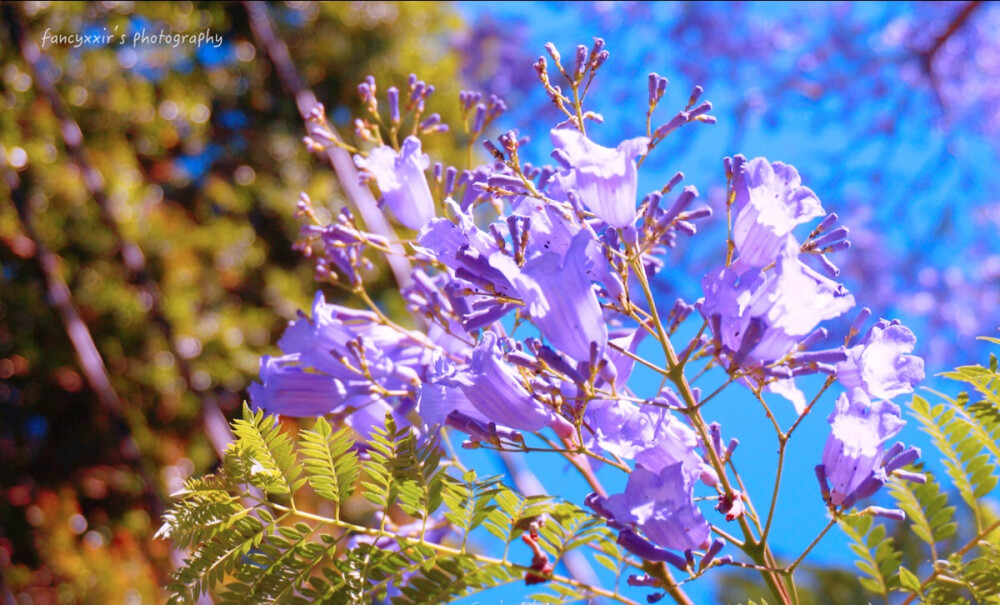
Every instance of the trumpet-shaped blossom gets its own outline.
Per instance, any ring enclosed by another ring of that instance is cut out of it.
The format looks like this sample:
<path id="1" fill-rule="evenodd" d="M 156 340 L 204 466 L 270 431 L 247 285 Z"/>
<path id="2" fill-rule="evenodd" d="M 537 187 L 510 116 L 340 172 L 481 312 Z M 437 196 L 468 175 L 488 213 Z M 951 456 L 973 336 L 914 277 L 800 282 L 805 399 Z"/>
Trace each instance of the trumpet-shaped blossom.
<path id="1" fill-rule="evenodd" d="M 429 360 L 430 350 L 394 328 L 380 323 L 374 313 L 326 303 L 323 293 L 318 292 L 314 300 L 312 320 L 304 316 L 291 323 L 279 341 L 279 346 L 285 354 L 298 353 L 302 364 L 345 381 L 371 382 L 360 371 L 363 364 L 371 378 L 387 389 L 401 389 L 418 384 L 421 369 Z"/>
<path id="2" fill-rule="evenodd" d="M 620 400 L 595 400 L 588 404 L 585 418 L 593 436 L 593 442 L 606 451 L 627 460 L 635 460 L 645 468 L 655 473 L 670 465 L 681 463 L 683 472 L 693 481 L 700 478 L 713 485 L 716 479 L 715 473 L 698 452 L 699 441 L 694 431 L 663 407 L 648 404 L 642 405 Z"/>
<path id="3" fill-rule="evenodd" d="M 648 539 L 661 547 L 678 550 L 691 550 L 707 545 L 710 534 L 710 527 L 693 500 L 693 483 L 681 463 L 665 466 L 658 472 L 651 471 L 640 465 L 631 473 L 624 494 L 616 494 L 606 498 L 592 497 L 587 500 L 596 511 L 605 516 L 618 528 L 638 527 Z"/>
<path id="4" fill-rule="evenodd" d="M 347 390 L 340 380 L 325 374 L 307 371 L 299 362 L 299 354 L 278 357 L 263 356 L 261 360 L 260 375 L 261 382 L 252 384 L 249 388 L 249 394 L 252 402 L 257 407 L 287 416 L 298 417 L 321 416 L 335 411 L 343 404 L 347 397 Z"/>
<path id="5" fill-rule="evenodd" d="M 261 360 L 260 381 L 252 384 L 248 390 L 253 406 L 275 414 L 294 417 L 312 417 L 345 413 L 345 423 L 367 439 L 373 427 L 383 426 L 386 411 L 392 411 L 399 421 L 405 421 L 383 398 L 371 390 L 371 384 L 359 381 L 345 382 L 302 366 L 299 353 L 277 357 L 264 356 Z"/>
<path id="6" fill-rule="evenodd" d="M 839 284 L 813 271 L 793 256 L 782 256 L 774 269 L 766 272 L 752 270 L 739 274 L 731 268 L 724 268 L 709 274 L 701 281 L 705 295 L 701 308 L 702 313 L 713 327 L 713 335 L 729 352 L 734 365 L 751 365 L 777 360 L 787 354 L 822 321 L 837 317 L 854 306 L 854 298 Z"/>
<path id="7" fill-rule="evenodd" d="M 912 392 L 913 386 L 924 379 L 924 363 L 920 357 L 910 355 L 916 342 L 914 334 L 897 320 L 889 321 L 882 319 L 871 327 L 858 344 L 848 350 L 848 359 L 837 365 L 837 377 L 846 389 L 861 388 L 868 397 L 890 399 L 899 395 Z"/>
<path id="8" fill-rule="evenodd" d="M 425 367 L 431 358 L 432 351 L 391 327 L 381 324 L 371 312 L 327 304 L 321 292 L 316 294 L 311 318 L 303 316 L 291 323 L 278 343 L 284 354 L 280 357 L 262 357 L 259 383 L 251 385 L 249 392 L 253 405 L 272 413 L 291 416 L 312 416 L 349 412 L 346 422 L 362 434 L 368 434 L 372 426 L 381 426 L 386 411 L 398 412 L 388 402 L 402 403 L 406 398 L 384 396 L 386 391 L 402 394 L 415 393 Z"/>
<path id="9" fill-rule="evenodd" d="M 744 267 L 762 268 L 772 263 L 789 247 L 797 247 L 797 242 L 791 232 L 796 226 L 823 215 L 823 210 L 819 199 L 811 189 L 801 186 L 800 176 L 794 167 L 778 162 L 770 163 L 764 158 L 756 158 L 744 163 L 734 182 L 736 216 L 733 225 L 733 239 L 739 255 L 739 262 Z"/>
<path id="10" fill-rule="evenodd" d="M 521 273 L 515 281 L 519 294 L 524 301 L 535 324 L 546 338 L 557 348 L 577 360 L 583 361 L 590 357 L 591 343 L 597 343 L 599 355 L 603 355 L 608 342 L 608 332 L 597 296 L 588 274 L 589 259 L 585 251 L 591 241 L 590 234 L 581 231 L 574 238 L 569 249 L 564 256 L 551 253 L 542 255 L 525 264 Z"/>
<path id="11" fill-rule="evenodd" d="M 829 501 L 834 505 L 849 508 L 859 499 L 872 496 L 888 479 L 888 475 L 920 456 L 916 448 L 906 449 L 898 443 L 887 456 L 883 445 L 901 430 L 905 423 L 900 414 L 900 408 L 890 401 L 869 399 L 863 390 L 855 388 L 849 394 L 843 393 L 837 400 L 835 409 L 827 419 L 832 428 L 823 453 L 822 463 L 818 469 L 824 489 L 829 481 Z"/>
<path id="12" fill-rule="evenodd" d="M 418 238 L 421 253 L 442 263 L 453 272 L 452 280 L 443 288 L 464 329 L 473 330 L 487 326 L 500 318 L 517 305 L 503 299 L 514 299 L 518 297 L 512 282 L 521 271 L 514 260 L 502 251 L 494 238 L 476 227 L 470 212 L 462 212 L 457 205 L 451 204 L 457 219 L 457 224 L 445 218 L 433 218 L 421 229 Z"/>
<path id="13" fill-rule="evenodd" d="M 617 148 L 607 148 L 593 142 L 578 130 L 566 128 L 551 130 L 551 138 L 555 149 L 553 156 L 568 171 L 558 176 L 562 190 L 575 190 L 583 203 L 599 218 L 612 227 L 623 228 L 633 224 L 636 217 L 637 170 L 635 157 L 646 152 L 649 140 L 643 136 L 623 141 Z"/>
<path id="14" fill-rule="evenodd" d="M 411 136 L 405 139 L 399 152 L 387 146 L 381 146 L 372 150 L 367 158 L 355 155 L 355 164 L 376 180 L 384 202 L 388 205 L 399 222 L 411 229 L 419 229 L 434 216 L 434 201 L 430 191 L 425 172 L 430 163 L 429 155 L 421 153 L 421 143 L 418 138 Z"/>
<path id="15" fill-rule="evenodd" d="M 467 368 L 458 372 L 450 382 L 461 389 L 472 406 L 491 422 L 520 430 L 537 431 L 547 426 L 552 427 L 561 437 L 569 437 L 574 433 L 573 425 L 535 399 L 525 387 L 518 372 L 504 361 L 498 338 L 494 333 L 486 331 L 474 350 Z"/>

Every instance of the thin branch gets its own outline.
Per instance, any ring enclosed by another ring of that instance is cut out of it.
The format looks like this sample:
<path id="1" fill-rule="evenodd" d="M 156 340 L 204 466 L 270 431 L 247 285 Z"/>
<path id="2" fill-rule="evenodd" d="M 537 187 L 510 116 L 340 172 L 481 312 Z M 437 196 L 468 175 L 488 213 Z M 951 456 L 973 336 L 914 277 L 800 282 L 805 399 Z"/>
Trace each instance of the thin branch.
<path id="1" fill-rule="evenodd" d="M 26 194 L 27 187 L 14 170 L 6 165 L 5 158 L 0 158 L 6 183 L 25 234 L 33 243 L 34 252 L 33 259 L 44 279 L 47 301 L 59 317 L 76 355 L 80 368 L 88 384 L 96 395 L 101 409 L 115 425 L 120 435 L 119 451 L 138 474 L 142 485 L 142 490 L 151 514 L 157 519 L 164 512 L 164 504 L 158 493 L 153 475 L 145 464 L 133 435 L 133 430 L 126 412 L 111 383 L 107 368 L 88 327 L 77 311 L 71 292 L 60 272 L 62 260 L 48 249 L 35 230 L 31 209 Z"/>
<path id="2" fill-rule="evenodd" d="M 248 16 L 252 32 L 259 46 L 264 48 L 284 89 L 294 97 L 300 115 L 305 123 L 318 102 L 316 96 L 303 82 L 294 65 L 286 44 L 276 33 L 269 15 L 266 3 L 245 1 L 241 3 Z M 348 200 L 371 232 L 384 237 L 391 242 L 398 242 L 398 237 L 379 209 L 370 191 L 360 184 L 359 176 L 349 152 L 336 146 L 330 146 L 323 152 L 335 172 Z M 401 246 L 397 243 L 390 243 L 394 254 L 386 254 L 386 259 L 398 285 L 401 290 L 412 282 L 410 265 Z"/>

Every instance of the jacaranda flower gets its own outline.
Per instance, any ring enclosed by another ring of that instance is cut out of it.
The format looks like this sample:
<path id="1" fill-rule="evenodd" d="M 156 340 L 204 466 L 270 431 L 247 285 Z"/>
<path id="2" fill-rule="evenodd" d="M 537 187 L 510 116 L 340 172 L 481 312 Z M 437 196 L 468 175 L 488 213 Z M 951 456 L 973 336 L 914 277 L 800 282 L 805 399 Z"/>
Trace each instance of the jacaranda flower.
<path id="1" fill-rule="evenodd" d="M 681 551 L 699 548 L 707 545 L 710 534 L 710 527 L 693 500 L 693 483 L 680 462 L 664 467 L 660 472 L 653 472 L 640 465 L 630 474 L 624 493 L 597 499 L 595 509 L 611 518 L 619 526 L 639 527 L 649 540 L 662 547 Z"/>
<path id="2" fill-rule="evenodd" d="M 547 426 L 551 427 L 562 437 L 570 437 L 575 430 L 569 422 L 535 399 L 524 386 L 518 372 L 504 361 L 498 338 L 493 332 L 486 331 L 473 351 L 468 367 L 456 373 L 451 382 L 461 388 L 469 402 L 485 417 L 496 424 L 527 431 L 538 431 Z"/>
<path id="3" fill-rule="evenodd" d="M 550 131 L 554 148 L 553 156 L 568 171 L 558 176 L 563 190 L 576 190 L 584 204 L 599 218 L 612 227 L 623 228 L 633 224 L 636 217 L 637 170 L 635 157 L 646 152 L 649 139 L 641 137 L 626 140 L 613 149 L 596 144 L 579 131 L 571 128 L 561 128 Z"/>
<path id="4" fill-rule="evenodd" d="M 387 146 L 381 146 L 372 150 L 367 158 L 355 155 L 355 164 L 375 179 L 385 202 L 389 207 L 399 222 L 411 229 L 419 229 L 434 216 L 434 203 L 424 171 L 429 167 L 430 160 L 428 155 L 421 153 L 421 143 L 418 138 L 411 136 L 405 139 L 399 152 Z"/>
<path id="5" fill-rule="evenodd" d="M 797 226 L 824 214 L 818 198 L 812 190 L 801 186 L 801 180 L 796 168 L 779 162 L 770 163 L 764 158 L 756 158 L 742 164 L 742 168 L 734 181 L 736 215 L 733 225 L 733 238 L 738 254 L 738 263 L 745 268 L 762 268 L 772 263 L 789 247 L 795 248 L 799 245 L 790 232 Z"/>
<path id="6" fill-rule="evenodd" d="M 544 254 L 526 263 L 520 274 L 515 280 L 518 292 L 525 303 L 534 322 L 546 339 L 557 348 L 576 360 L 583 361 L 590 358 L 591 343 L 597 343 L 598 355 L 603 355 L 607 345 L 608 335 L 601 308 L 596 293 L 588 275 L 588 267 L 591 263 L 586 250 L 592 240 L 589 233 L 582 231 L 575 236 L 569 249 L 564 256 L 556 254 Z"/>
<path id="7" fill-rule="evenodd" d="M 344 402 L 347 396 L 347 392 L 342 382 L 331 376 L 322 373 L 306 371 L 299 363 L 299 354 L 293 354 L 280 357 L 262 356 L 260 367 L 260 382 L 253 383 L 249 388 L 249 395 L 254 406 L 277 414 L 294 417 L 321 416 L 336 411 Z"/>
<path id="8" fill-rule="evenodd" d="M 896 444 L 887 455 L 883 445 L 901 430 L 905 423 L 900 414 L 900 408 L 891 402 L 883 400 L 871 401 L 862 390 L 855 388 L 849 394 L 843 393 L 837 400 L 835 409 L 827 419 L 832 428 L 823 453 L 822 464 L 817 468 L 824 490 L 829 480 L 829 499 L 831 504 L 849 509 L 857 500 L 871 496 L 887 481 L 890 474 L 919 457 L 919 450 Z"/>
<path id="9" fill-rule="evenodd" d="M 741 275 L 729 267 L 708 274 L 702 281 L 705 296 L 700 310 L 712 326 L 715 338 L 729 351 L 732 361 L 738 365 L 754 365 L 779 359 L 787 354 L 822 321 L 837 317 L 854 306 L 854 298 L 839 284 L 817 273 L 802 263 L 794 256 L 781 256 L 776 267 L 766 272 L 750 270 Z"/>
<path id="10" fill-rule="evenodd" d="M 860 388 L 871 398 L 890 399 L 898 395 L 912 392 L 913 386 L 924 379 L 924 363 L 920 357 L 909 355 L 916 343 L 915 335 L 897 320 L 890 321 L 879 319 L 855 346 L 847 350 L 848 359 L 837 365 L 838 380 L 847 389 Z"/>

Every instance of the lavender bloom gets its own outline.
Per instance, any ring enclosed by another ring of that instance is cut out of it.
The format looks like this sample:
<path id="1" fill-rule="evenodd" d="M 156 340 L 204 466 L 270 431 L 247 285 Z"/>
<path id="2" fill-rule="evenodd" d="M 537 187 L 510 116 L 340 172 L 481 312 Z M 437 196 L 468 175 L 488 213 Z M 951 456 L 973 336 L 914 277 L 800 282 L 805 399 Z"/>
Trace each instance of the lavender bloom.
<path id="1" fill-rule="evenodd" d="M 424 171 L 428 168 L 430 163 L 429 156 L 421 152 L 421 140 L 411 136 L 404 140 L 401 149 L 398 153 L 390 147 L 382 146 L 373 149 L 368 157 L 354 156 L 355 164 L 376 179 L 384 201 L 388 205 L 399 222 L 411 229 L 419 229 L 434 216 L 434 203 Z"/>
<path id="2" fill-rule="evenodd" d="M 906 450 L 901 445 L 892 449 L 891 459 L 885 460 L 884 443 L 898 433 L 905 424 L 900 415 L 900 408 L 891 402 L 882 400 L 871 401 L 861 389 L 855 388 L 849 395 L 842 393 L 827 421 L 831 424 L 831 432 L 824 450 L 820 474 L 830 483 L 830 501 L 832 505 L 848 508 L 859 499 L 871 496 L 887 481 L 888 475 L 907 462 L 912 462 L 920 453 L 914 448 Z"/>
<path id="3" fill-rule="evenodd" d="M 848 349 L 848 359 L 837 365 L 838 379 L 846 389 L 860 388 L 871 398 L 890 399 L 898 395 L 912 392 L 913 386 L 924 379 L 924 363 L 920 357 L 910 355 L 916 342 L 914 334 L 897 320 L 889 321 L 881 318 L 854 347 Z"/>
<path id="4" fill-rule="evenodd" d="M 318 292 L 314 300 L 312 320 L 304 316 L 290 324 L 278 343 L 284 353 L 299 353 L 302 364 L 346 381 L 359 381 L 370 385 L 370 380 L 358 373 L 362 355 L 372 378 L 386 389 L 400 389 L 419 384 L 419 373 L 429 359 L 429 350 L 395 329 L 379 323 L 373 313 L 326 303 L 323 293 Z"/>
<path id="5" fill-rule="evenodd" d="M 791 233 L 796 226 L 824 214 L 819 200 L 812 190 L 801 186 L 801 180 L 795 168 L 780 162 L 769 163 L 765 158 L 756 158 L 744 163 L 734 182 L 736 217 L 733 226 L 733 238 L 739 253 L 739 261 L 743 267 L 761 268 L 773 263 L 786 248 L 798 245 Z"/>
<path id="6" fill-rule="evenodd" d="M 660 472 L 653 472 L 640 465 L 630 474 L 624 494 L 617 494 L 598 500 L 599 509 L 611 515 L 614 522 L 623 525 L 639 527 L 647 538 L 662 547 L 677 550 L 697 549 L 707 544 L 710 534 L 709 525 L 693 501 L 693 484 L 685 472 L 681 462 L 663 468 Z"/>
<path id="7" fill-rule="evenodd" d="M 347 384 L 333 377 L 303 368 L 298 353 L 277 357 L 264 356 L 261 360 L 260 382 L 253 383 L 248 390 L 253 407 L 263 409 L 269 413 L 294 417 L 313 417 L 346 412 L 344 422 L 364 438 L 369 438 L 373 427 L 382 426 L 387 411 L 392 411 L 399 422 L 406 422 L 404 418 L 378 396 L 370 392 L 369 385 L 359 383 Z"/>
<path id="8" fill-rule="evenodd" d="M 591 342 L 597 342 L 599 355 L 603 355 L 607 345 L 608 335 L 601 308 L 587 272 L 589 260 L 585 251 L 591 241 L 590 233 L 582 232 L 575 236 L 565 256 L 554 254 L 545 254 L 526 263 L 521 273 L 515 280 L 517 288 L 529 311 L 535 324 L 550 343 L 576 360 L 582 361 L 590 359 Z"/>
<path id="9" fill-rule="evenodd" d="M 668 466 L 680 463 L 686 476 L 692 481 L 702 479 L 712 485 L 717 478 L 711 466 L 705 463 L 697 451 L 699 441 L 694 431 L 664 408 L 652 405 L 640 405 L 620 400 L 595 400 L 588 404 L 585 416 L 586 424 L 593 433 L 593 443 L 610 453 L 625 459 L 634 459 L 645 468 L 655 473 Z"/>
<path id="10" fill-rule="evenodd" d="M 524 386 L 516 370 L 504 362 L 497 335 L 487 330 L 473 351 L 468 368 L 458 373 L 452 380 L 452 384 L 461 388 L 469 402 L 484 416 L 492 422 L 520 430 L 537 431 L 547 426 L 551 427 L 562 437 L 570 437 L 574 431 L 573 425 L 534 399 L 531 394 Z"/>
<path id="11" fill-rule="evenodd" d="M 321 416 L 332 412 L 342 405 L 348 394 L 342 382 L 331 376 L 319 373 L 306 371 L 299 363 L 299 354 L 293 354 L 280 357 L 262 356 L 261 361 L 260 376 L 261 382 L 255 382 L 247 389 L 254 407 L 264 409 L 274 413 L 295 417 Z"/>
<path id="12" fill-rule="evenodd" d="M 458 219 L 457 224 L 443 218 L 434 218 L 427 222 L 418 235 L 419 253 L 437 260 L 454 271 L 454 278 L 443 288 L 450 304 L 465 330 L 472 330 L 487 326 L 500 318 L 516 306 L 511 303 L 498 300 L 497 296 L 505 298 L 519 298 L 511 281 L 521 273 L 515 261 L 501 250 L 495 238 L 477 228 L 470 213 L 461 211 L 453 202 L 451 206 Z"/>
<path id="13" fill-rule="evenodd" d="M 272 413 L 294 416 L 315 416 L 333 413 L 349 413 L 346 422 L 362 435 L 368 435 L 372 427 L 382 425 L 386 411 L 392 411 L 404 422 L 402 411 L 394 409 L 388 402 L 405 403 L 408 397 L 393 397 L 388 401 L 382 393 L 387 390 L 399 393 L 414 393 L 424 368 L 430 360 L 432 351 L 391 327 L 380 324 L 371 312 L 327 304 L 321 292 L 316 294 L 312 319 L 303 316 L 291 323 L 278 343 L 285 355 L 277 358 L 265 357 L 261 359 L 261 382 L 252 384 L 249 390 L 253 404 Z"/>
<path id="14" fill-rule="evenodd" d="M 564 190 L 577 190 L 584 204 L 609 226 L 623 228 L 633 224 L 636 217 L 637 168 L 634 158 L 646 152 L 648 141 L 644 136 L 623 141 L 616 149 L 604 147 L 593 142 L 579 131 L 570 129 L 556 129 L 551 131 L 552 142 L 556 149 L 552 155 L 570 171 L 559 176 Z"/>
<path id="15" fill-rule="evenodd" d="M 700 311 L 712 324 L 714 337 L 733 355 L 734 365 L 753 365 L 779 359 L 787 354 L 822 321 L 836 317 L 854 306 L 854 298 L 840 285 L 812 270 L 792 256 L 780 257 L 775 270 L 767 272 L 749 271 L 741 275 L 729 268 L 710 273 L 702 281 L 705 296 Z"/>
<path id="16" fill-rule="evenodd" d="M 583 265 L 590 280 L 602 285 L 610 298 L 617 300 L 624 295 L 624 287 L 619 276 L 611 268 L 598 241 L 598 237 L 589 224 L 578 224 L 573 213 L 557 204 L 543 203 L 526 196 L 512 200 L 511 209 L 513 216 L 530 218 L 530 234 L 527 240 L 526 255 L 529 259 L 551 253 L 565 256 L 577 235 L 585 231 L 590 239 L 584 250 L 587 260 Z M 546 193 L 555 197 L 561 197 L 564 192 L 553 190 Z"/>

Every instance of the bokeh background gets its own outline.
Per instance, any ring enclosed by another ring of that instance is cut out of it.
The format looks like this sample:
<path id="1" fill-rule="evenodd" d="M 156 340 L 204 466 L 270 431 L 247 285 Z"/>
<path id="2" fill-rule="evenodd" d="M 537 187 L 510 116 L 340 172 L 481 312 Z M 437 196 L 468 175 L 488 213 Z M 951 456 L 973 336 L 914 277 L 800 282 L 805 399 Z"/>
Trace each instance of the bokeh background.
<path id="1" fill-rule="evenodd" d="M 291 247 L 299 229 L 292 215 L 301 190 L 335 213 L 344 202 L 335 174 L 304 149 L 302 120 L 240 3 L 6 2 L 0 14 L 0 449 L 0 599 L 8 603 L 153 603 L 180 554 L 153 536 L 165 503 L 186 477 L 211 471 L 225 437 L 225 419 L 237 411 L 263 354 L 271 353 L 286 322 L 313 298 L 312 269 Z M 549 40 L 565 50 L 603 36 L 613 56 L 590 95 L 606 122 L 590 134 L 606 146 L 645 132 L 646 76 L 652 70 L 670 79 L 662 120 L 684 105 L 695 83 L 714 104 L 717 125 L 682 128 L 643 167 L 641 190 L 657 188 L 679 169 L 716 208 L 725 194 L 721 157 L 738 153 L 788 162 L 852 232 L 852 249 L 834 258 L 858 301 L 884 317 L 899 317 L 916 332 L 932 388 L 953 389 L 932 375 L 987 354 L 974 336 L 995 335 L 1000 321 L 1000 169 L 1000 6 L 990 2 L 850 3 L 496 3 L 286 2 L 265 6 L 301 81 L 325 104 L 335 126 L 350 134 L 358 83 L 369 74 L 398 85 L 411 71 L 438 87 L 431 108 L 448 120 L 458 115 L 457 91 L 469 88 L 503 96 L 511 110 L 495 124 L 493 135 L 514 127 L 537 142 L 525 151 L 537 163 L 546 162 L 547 130 L 559 117 L 537 84 L 531 65 Z M 725 227 L 717 220 L 670 254 L 655 286 L 664 300 L 697 298 L 700 275 L 720 258 Z M 835 537 L 817 555 L 825 570 L 814 574 L 812 602 L 853 602 L 851 554 Z M 811 538 L 808 512 L 822 509 L 812 480 L 790 481 L 781 497 L 787 519 Z M 219 35 L 217 45 L 133 43 L 133 34 L 144 31 Z M 702 601 L 741 601 L 748 587 L 736 574 L 697 593 Z M 460 131 L 432 139 L 431 156 L 445 160 L 466 146 Z M 378 285 L 388 308 L 399 303 L 391 277 L 385 272 Z M 818 413 L 809 426 L 813 451 L 821 447 L 826 424 Z M 791 555 L 804 536 L 789 536 L 776 547 Z M 545 483 L 548 490 L 579 497 L 579 487 Z M 817 456 L 804 452 L 800 468 L 810 469 Z M 912 426 L 904 438 L 923 444 Z M 741 430 L 756 431 L 749 415 Z M 747 477 L 766 485 L 769 475 Z"/>

